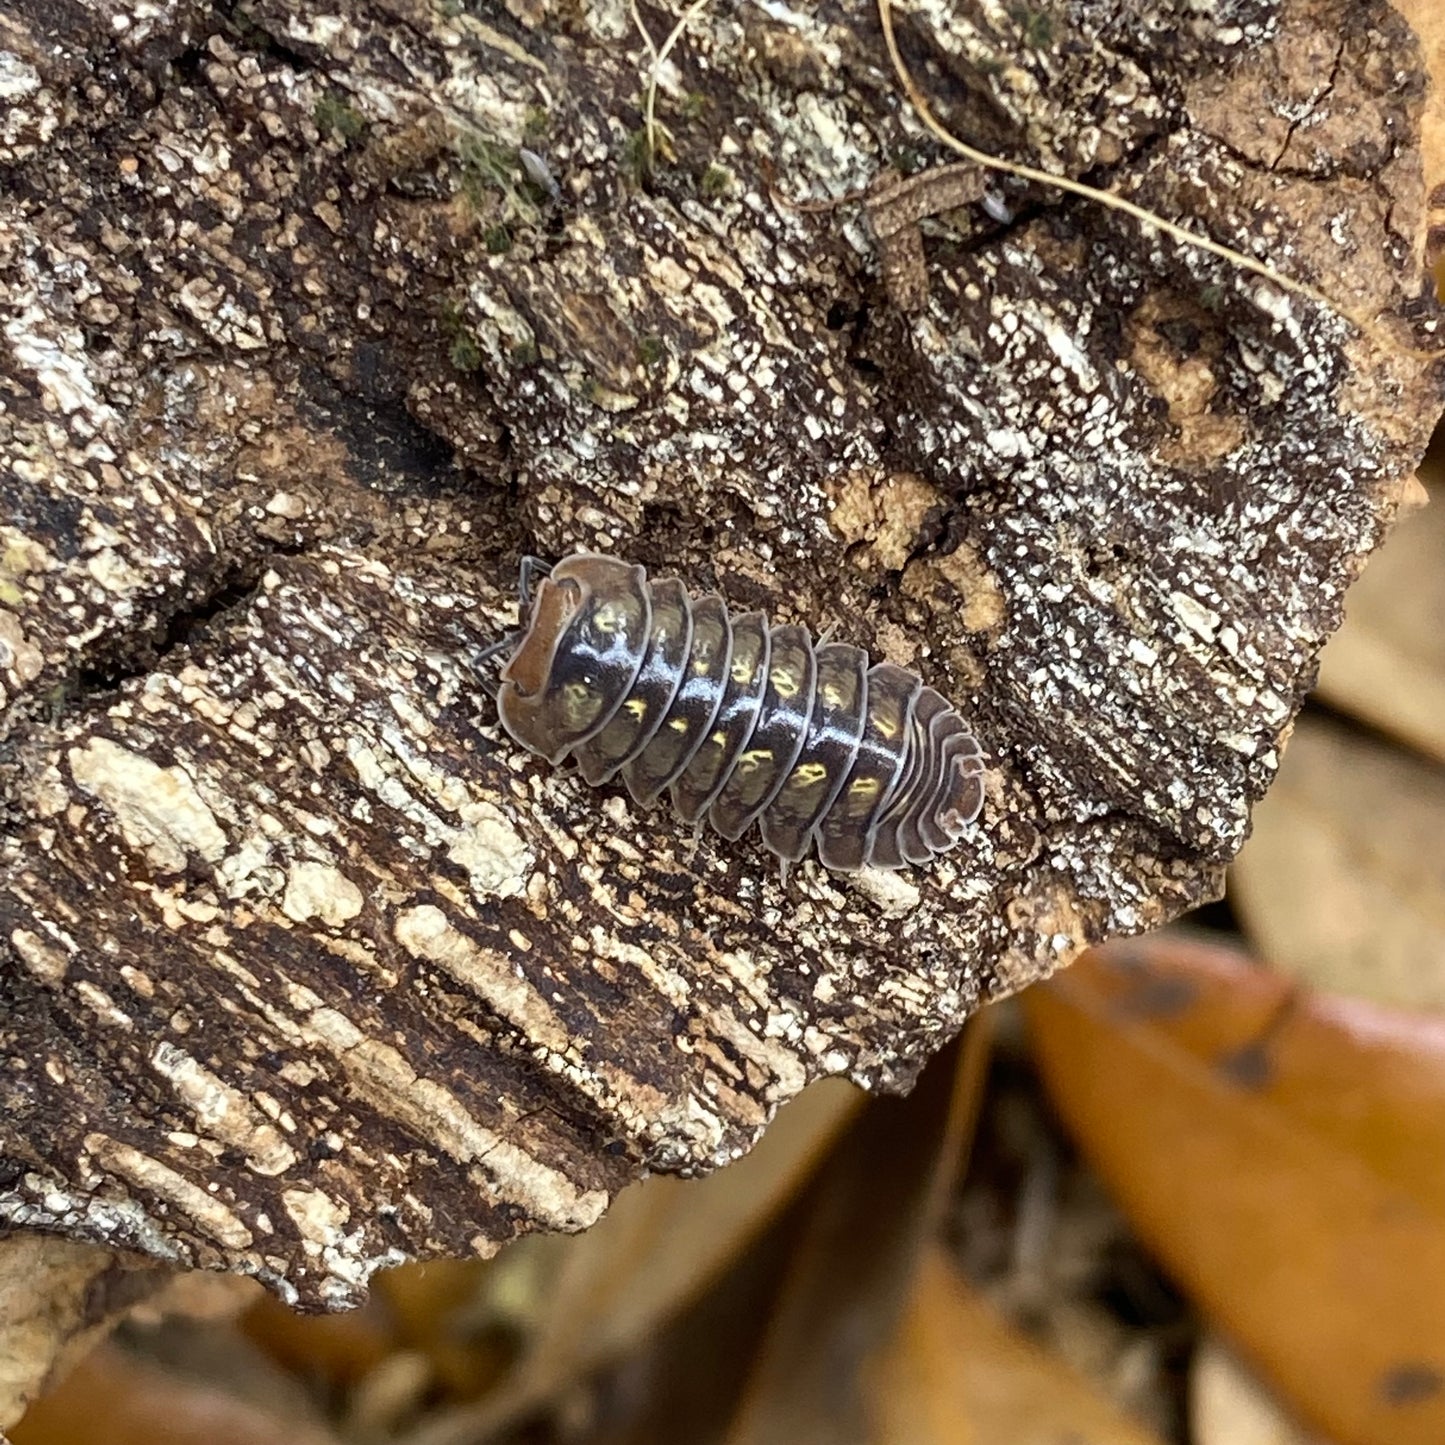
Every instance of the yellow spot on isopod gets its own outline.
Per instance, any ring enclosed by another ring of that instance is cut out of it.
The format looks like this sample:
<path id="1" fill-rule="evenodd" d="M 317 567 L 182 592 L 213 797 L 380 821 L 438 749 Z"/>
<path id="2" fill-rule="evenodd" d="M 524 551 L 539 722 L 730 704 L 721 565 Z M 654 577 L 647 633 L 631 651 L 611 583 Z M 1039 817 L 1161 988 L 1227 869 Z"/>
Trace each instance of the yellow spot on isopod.
<path id="1" fill-rule="evenodd" d="M 772 685 L 780 698 L 790 699 L 798 695 L 801 689 L 801 680 L 786 664 L 773 669 L 771 676 Z"/>
<path id="2" fill-rule="evenodd" d="M 672 720 L 669 724 L 670 729 L 680 734 L 685 734 L 688 730 L 688 721 L 684 718 L 680 717 Z"/>
<path id="3" fill-rule="evenodd" d="M 765 748 L 745 751 L 737 762 L 737 770 L 742 775 L 747 775 L 755 772 L 772 761 L 774 752 L 770 749 Z"/>
<path id="4" fill-rule="evenodd" d="M 860 797 L 869 797 L 877 794 L 880 786 L 880 780 L 874 777 L 860 777 L 851 783 L 849 789 L 850 794 Z"/>
<path id="5" fill-rule="evenodd" d="M 818 762 L 799 764 L 793 772 L 789 781 L 789 788 L 799 791 L 811 791 L 825 782 L 828 776 L 826 765 Z"/>
<path id="6" fill-rule="evenodd" d="M 595 631 L 608 635 L 615 633 L 620 629 L 624 618 L 623 610 L 614 603 L 608 603 L 599 607 L 593 616 L 592 625 Z"/>
<path id="7" fill-rule="evenodd" d="M 640 698 L 635 698 L 628 701 L 624 706 L 624 710 L 632 717 L 640 722 L 645 718 L 647 711 L 647 704 L 645 700 Z"/>
<path id="8" fill-rule="evenodd" d="M 598 700 L 596 694 L 584 684 L 574 682 L 564 685 L 562 699 L 564 716 L 573 721 L 581 719 L 590 711 L 595 712 Z"/>

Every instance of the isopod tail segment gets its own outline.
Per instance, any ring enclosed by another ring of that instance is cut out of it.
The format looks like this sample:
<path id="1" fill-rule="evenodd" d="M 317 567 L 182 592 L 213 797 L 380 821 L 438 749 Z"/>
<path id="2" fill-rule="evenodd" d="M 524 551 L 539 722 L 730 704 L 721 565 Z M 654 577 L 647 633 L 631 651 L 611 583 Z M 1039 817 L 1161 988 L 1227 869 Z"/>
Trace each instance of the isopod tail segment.
<path id="1" fill-rule="evenodd" d="M 985 770 L 981 749 L 958 712 L 917 674 L 842 643 L 815 640 L 795 624 L 772 626 L 761 612 L 731 614 L 716 593 L 691 598 L 676 578 L 649 579 L 642 567 L 613 558 L 584 554 L 566 558 L 538 580 L 536 562 L 524 564 L 520 593 L 528 612 L 522 625 L 488 652 L 508 651 L 496 695 L 500 721 L 515 741 L 556 765 L 572 757 L 589 783 L 601 785 L 620 775 L 637 804 L 650 807 L 666 791 L 680 819 L 735 840 L 757 823 L 765 844 L 781 861 L 783 876 L 815 846 L 822 866 L 837 871 L 925 864 L 957 844 L 982 807 Z"/>

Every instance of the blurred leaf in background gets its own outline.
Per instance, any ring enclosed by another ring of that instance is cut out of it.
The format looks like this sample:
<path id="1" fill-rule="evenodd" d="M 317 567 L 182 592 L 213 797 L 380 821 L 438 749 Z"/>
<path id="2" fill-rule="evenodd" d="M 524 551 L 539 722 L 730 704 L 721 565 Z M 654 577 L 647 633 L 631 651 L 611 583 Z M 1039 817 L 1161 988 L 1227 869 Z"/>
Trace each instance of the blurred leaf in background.
<path id="1" fill-rule="evenodd" d="M 1432 1285 L 1445 1280 L 1445 1020 L 1297 992 L 1287 980 L 1258 968 L 1242 954 L 1167 935 L 1099 950 L 1025 1001 L 1039 1064 L 1054 1103 L 1142 1237 L 1210 1320 L 1236 1341 L 1307 1419 L 1343 1440 L 1370 1445 L 1428 1445 L 1445 1439 L 1445 1291 Z"/>

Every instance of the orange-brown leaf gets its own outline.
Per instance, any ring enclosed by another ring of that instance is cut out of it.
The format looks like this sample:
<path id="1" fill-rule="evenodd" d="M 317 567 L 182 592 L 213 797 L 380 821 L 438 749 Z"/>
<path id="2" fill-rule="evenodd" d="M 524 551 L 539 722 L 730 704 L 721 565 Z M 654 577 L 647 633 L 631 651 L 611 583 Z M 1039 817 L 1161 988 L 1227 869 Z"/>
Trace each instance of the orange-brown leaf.
<path id="1" fill-rule="evenodd" d="M 930 1245 L 962 1159 L 971 1143 L 989 1045 L 989 1024 L 981 1018 L 972 1022 L 961 1043 L 935 1057 L 907 1100 L 873 1099 L 822 1171 L 759 1347 L 753 1368 L 726 1439 L 728 1445 L 770 1445 L 782 1441 L 808 1441 L 812 1445 L 875 1445 L 863 1383 L 873 1356 L 888 1346 L 913 1283 L 919 1260 Z"/>
<path id="2" fill-rule="evenodd" d="M 941 1246 L 935 1245 L 923 1256 L 913 1291 L 889 1350 L 877 1360 L 869 1382 L 874 1445 L 1061 1445 L 1159 1445 L 1154 1435 L 1126 1417 L 1066 1365 L 1015 1333 L 970 1289 Z"/>
<path id="3" fill-rule="evenodd" d="M 1300 1413 L 1347 1445 L 1438 1445 L 1445 1437 L 1445 1023 L 1364 1003 L 1300 994 L 1233 952 L 1164 936 L 1099 951 L 1025 999 L 1039 1065 L 1058 1108 L 1144 1239 L 1208 1314 L 1241 1345 Z"/>
<path id="4" fill-rule="evenodd" d="M 275 1362 L 299 1378 L 310 1381 L 323 1381 L 334 1387 L 352 1385 L 376 1368 L 398 1344 L 374 1297 L 358 1310 L 325 1316 L 301 1315 L 268 1294 L 258 1299 L 237 1322 L 238 1330 Z"/>
<path id="5" fill-rule="evenodd" d="M 290 1445 L 338 1445 L 338 1437 L 290 1407 L 271 1408 L 229 1392 L 218 1383 L 192 1378 L 137 1357 L 106 1342 L 95 1349 L 56 1388 L 34 1404 L 12 1434 L 14 1445 L 272 1445 L 283 1440 Z"/>

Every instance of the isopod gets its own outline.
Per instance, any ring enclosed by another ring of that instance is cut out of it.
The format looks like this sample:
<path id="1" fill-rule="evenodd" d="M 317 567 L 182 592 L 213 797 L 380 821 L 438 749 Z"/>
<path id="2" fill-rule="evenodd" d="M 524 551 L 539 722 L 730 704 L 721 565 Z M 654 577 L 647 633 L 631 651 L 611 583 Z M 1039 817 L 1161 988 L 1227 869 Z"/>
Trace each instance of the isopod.
<path id="1" fill-rule="evenodd" d="M 541 563 L 524 559 L 519 590 L 526 621 L 489 651 L 509 651 L 496 695 L 500 722 L 516 743 L 556 765 L 572 756 L 588 784 L 602 785 L 619 774 L 637 804 L 650 807 L 666 792 L 681 819 L 735 841 L 754 823 L 786 871 L 815 845 L 820 863 L 835 871 L 922 865 L 955 846 L 983 806 L 984 764 L 979 744 L 955 709 L 915 673 L 841 642 L 817 641 L 800 625 L 771 626 L 761 611 L 732 614 L 716 593 L 692 598 L 676 578 L 649 579 L 643 566 L 600 555 L 580 554 L 563 559 L 533 588 Z"/>

